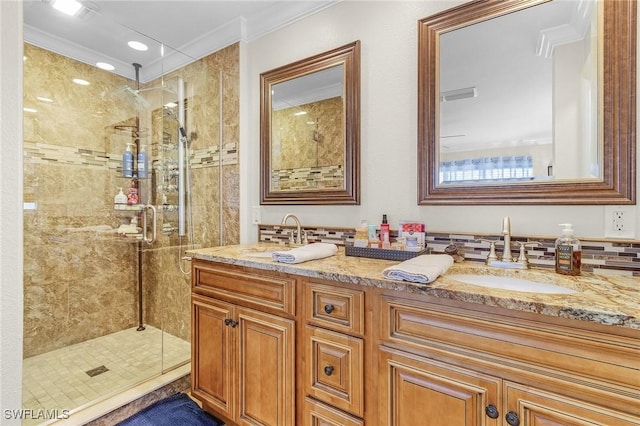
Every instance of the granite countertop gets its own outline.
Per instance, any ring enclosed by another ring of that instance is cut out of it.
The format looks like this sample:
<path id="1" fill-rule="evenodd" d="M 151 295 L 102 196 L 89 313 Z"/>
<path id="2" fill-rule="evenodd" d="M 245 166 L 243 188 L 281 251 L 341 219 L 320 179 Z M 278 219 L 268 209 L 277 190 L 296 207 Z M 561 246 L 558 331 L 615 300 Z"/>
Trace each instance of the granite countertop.
<path id="1" fill-rule="evenodd" d="M 384 269 L 400 262 L 348 256 L 344 255 L 344 248 L 340 247 L 337 255 L 322 259 L 296 264 L 279 263 L 271 259 L 271 251 L 290 249 L 290 247 L 261 243 L 246 245 L 237 245 L 188 250 L 187 254 L 197 259 L 206 260 L 335 281 L 407 292 L 534 313 L 635 329 L 640 329 L 640 278 L 624 276 L 605 276 L 588 273 L 575 277 L 556 274 L 553 270 L 540 269 L 512 270 L 488 267 L 478 262 L 467 261 L 455 264 L 444 274 L 430 284 L 421 284 L 385 279 L 381 273 Z M 462 283 L 451 278 L 453 274 L 470 274 L 513 277 L 562 286 L 577 291 L 572 294 L 545 294 L 489 288 Z"/>

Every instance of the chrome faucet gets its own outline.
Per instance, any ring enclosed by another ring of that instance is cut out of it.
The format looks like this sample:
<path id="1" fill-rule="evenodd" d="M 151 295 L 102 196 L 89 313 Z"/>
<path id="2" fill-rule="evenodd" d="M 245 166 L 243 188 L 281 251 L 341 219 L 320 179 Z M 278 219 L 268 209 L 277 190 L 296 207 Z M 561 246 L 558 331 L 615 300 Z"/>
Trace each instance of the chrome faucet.
<path id="1" fill-rule="evenodd" d="M 282 225 L 286 225 L 287 220 L 292 217 L 297 227 L 295 240 L 294 242 L 293 231 L 291 232 L 290 239 L 291 244 L 303 245 L 302 233 L 302 229 L 301 223 L 297 216 L 290 213 L 285 215 L 281 223 Z M 306 232 L 305 234 L 304 242 L 306 245 Z"/>

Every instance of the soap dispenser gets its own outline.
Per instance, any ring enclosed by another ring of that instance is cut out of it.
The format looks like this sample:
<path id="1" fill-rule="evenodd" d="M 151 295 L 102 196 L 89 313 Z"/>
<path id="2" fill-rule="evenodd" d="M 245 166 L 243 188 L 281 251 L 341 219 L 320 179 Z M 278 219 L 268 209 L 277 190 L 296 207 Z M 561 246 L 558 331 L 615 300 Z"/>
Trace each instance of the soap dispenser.
<path id="1" fill-rule="evenodd" d="M 128 200 L 127 196 L 124 194 L 122 188 L 119 188 L 119 191 L 114 198 L 114 204 L 127 204 Z"/>
<path id="2" fill-rule="evenodd" d="M 572 224 L 566 223 L 558 225 L 564 228 L 562 231 L 562 235 L 557 239 L 555 244 L 556 252 L 555 261 L 556 259 L 556 272 L 565 275 L 580 275 L 581 271 L 581 245 L 579 240 L 575 238 Z"/>

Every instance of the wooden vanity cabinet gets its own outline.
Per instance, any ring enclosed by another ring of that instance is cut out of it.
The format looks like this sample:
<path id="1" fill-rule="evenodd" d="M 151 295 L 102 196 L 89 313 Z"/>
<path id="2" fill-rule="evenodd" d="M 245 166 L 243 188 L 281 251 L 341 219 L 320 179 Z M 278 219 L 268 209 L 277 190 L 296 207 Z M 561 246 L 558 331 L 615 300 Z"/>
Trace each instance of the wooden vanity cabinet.
<path id="1" fill-rule="evenodd" d="M 272 425 L 295 426 L 295 320 L 293 315 L 295 306 L 295 278 L 253 272 L 242 268 L 219 266 L 196 260 L 193 265 L 192 294 L 192 395 L 202 402 L 205 409 L 229 422 L 240 425 Z"/>
<path id="2" fill-rule="evenodd" d="M 389 292 L 379 298 L 381 344 L 379 361 L 380 415 L 378 424 L 386 426 L 406 426 L 418 424 L 427 426 L 456 425 L 567 426 L 584 425 L 618 426 L 640 425 L 640 348 L 636 332 L 577 321 L 573 321 L 465 303 L 426 298 L 405 299 Z"/>
<path id="3" fill-rule="evenodd" d="M 202 402 L 203 408 L 232 425 L 290 426 L 444 426 L 640 426 L 640 330 L 595 323 L 454 300 L 200 260 L 195 259 L 192 271 L 192 395 Z"/>

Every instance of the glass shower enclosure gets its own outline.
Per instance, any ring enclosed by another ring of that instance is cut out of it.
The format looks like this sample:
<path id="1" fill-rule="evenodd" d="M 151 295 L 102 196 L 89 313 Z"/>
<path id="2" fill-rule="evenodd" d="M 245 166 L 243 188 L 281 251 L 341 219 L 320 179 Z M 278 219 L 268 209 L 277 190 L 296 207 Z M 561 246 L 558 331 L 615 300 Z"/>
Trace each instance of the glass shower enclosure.
<path id="1" fill-rule="evenodd" d="M 231 207 L 221 194 L 225 177 L 235 174 L 234 145 L 223 140 L 223 91 L 236 86 L 235 65 L 225 65 L 228 57 L 237 58 L 236 46 L 145 81 L 123 77 L 26 42 L 24 69 L 24 343 L 23 404 L 25 409 L 73 412 L 190 362 L 190 264 L 183 259 L 185 249 L 234 242 L 234 232 L 226 235 L 221 225 L 223 212 Z M 157 65 L 171 55 L 183 55 L 147 38 L 145 42 L 158 51 Z M 129 149 L 133 160 L 131 171 L 124 155 Z M 222 171 L 226 164 L 232 171 Z"/>

